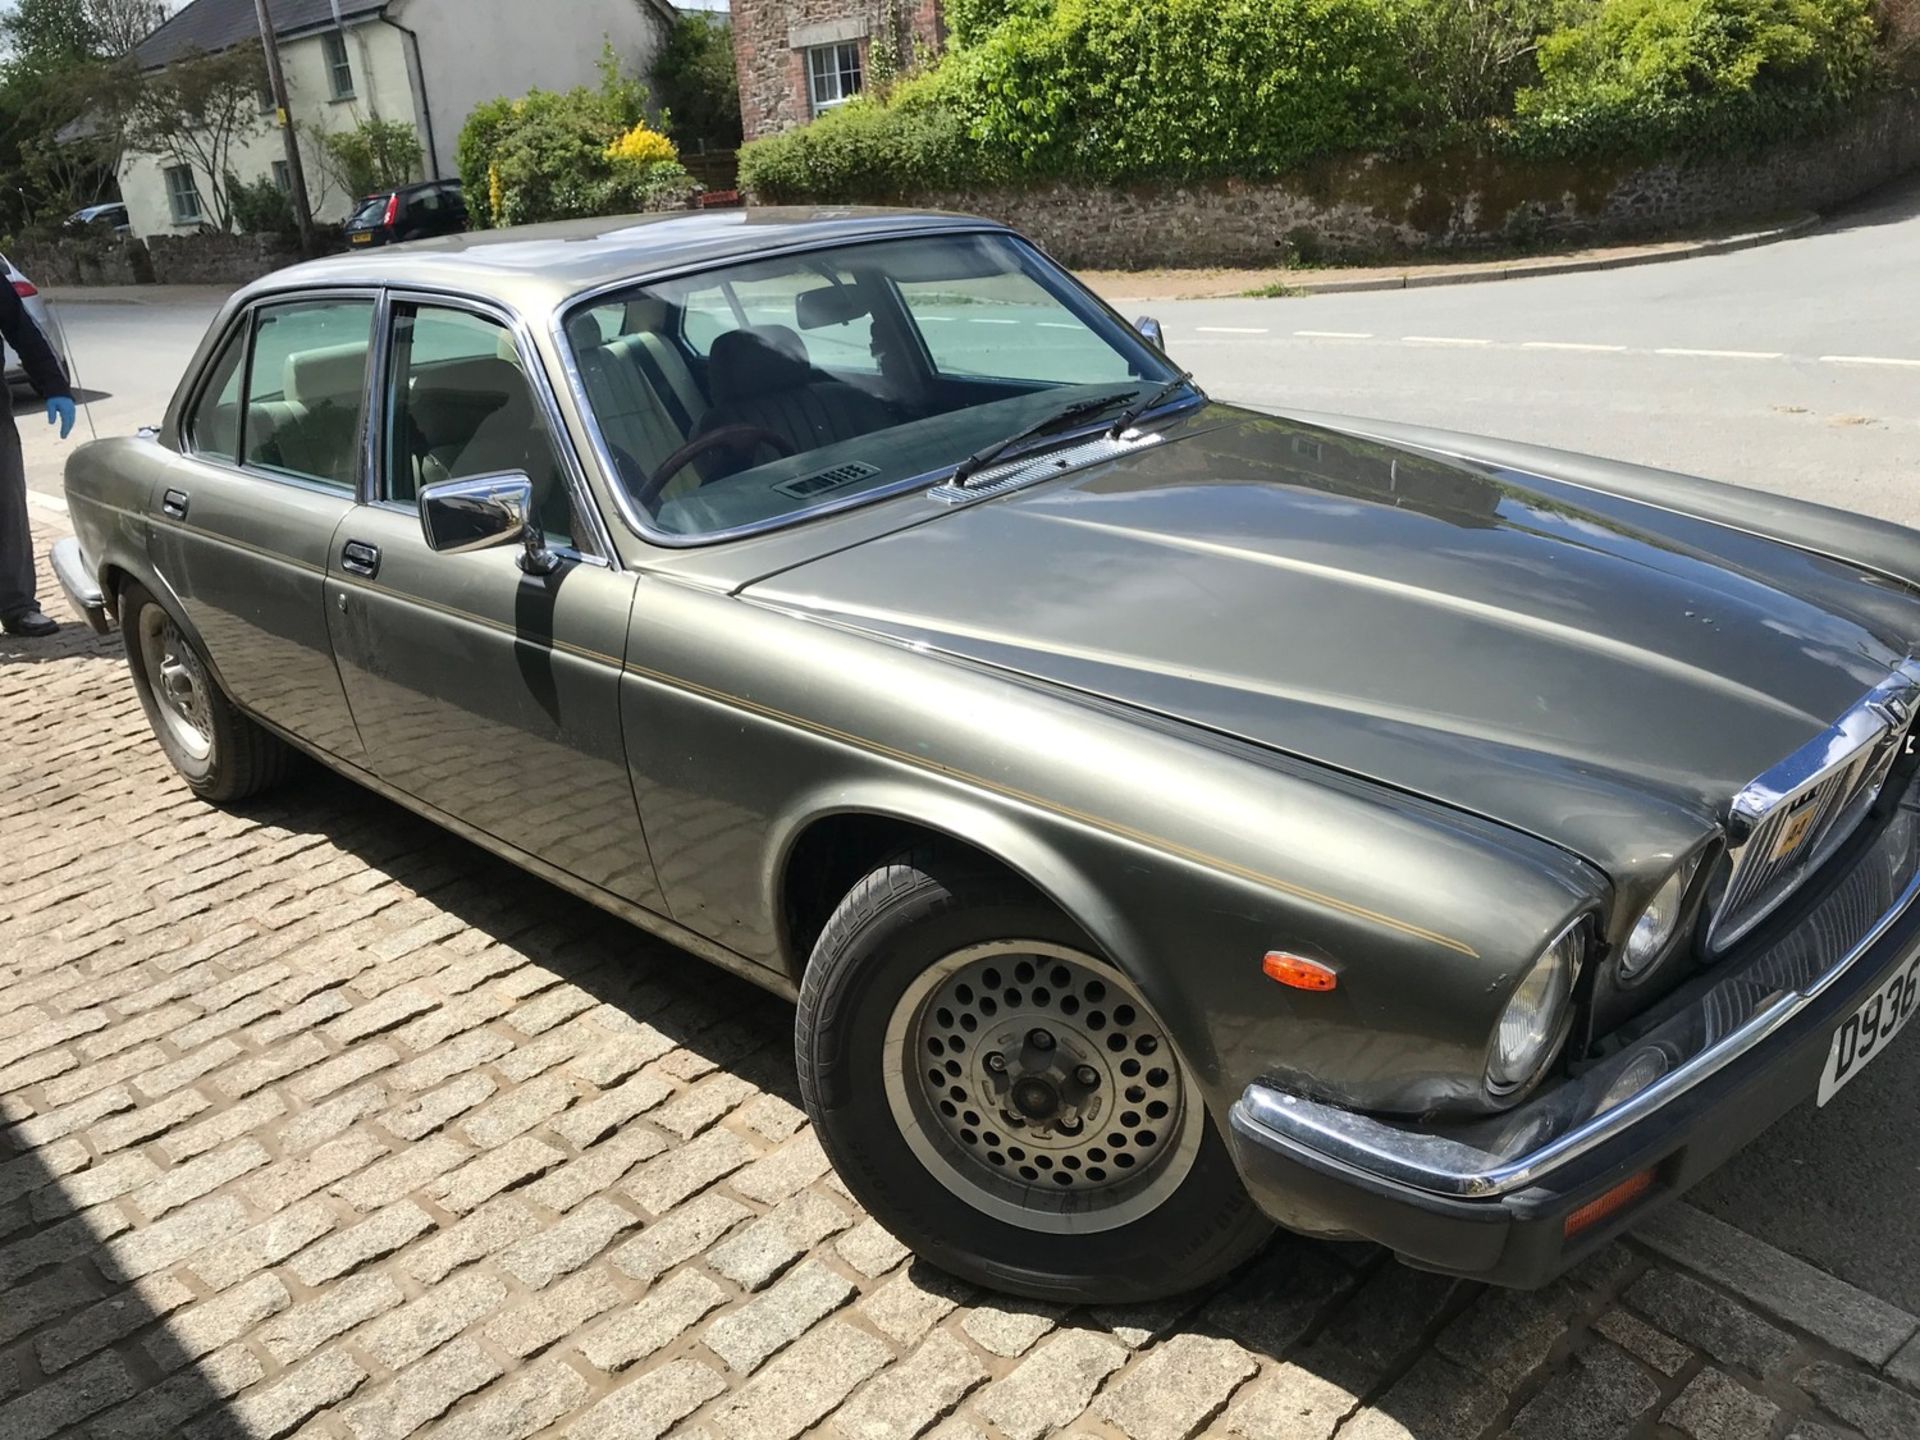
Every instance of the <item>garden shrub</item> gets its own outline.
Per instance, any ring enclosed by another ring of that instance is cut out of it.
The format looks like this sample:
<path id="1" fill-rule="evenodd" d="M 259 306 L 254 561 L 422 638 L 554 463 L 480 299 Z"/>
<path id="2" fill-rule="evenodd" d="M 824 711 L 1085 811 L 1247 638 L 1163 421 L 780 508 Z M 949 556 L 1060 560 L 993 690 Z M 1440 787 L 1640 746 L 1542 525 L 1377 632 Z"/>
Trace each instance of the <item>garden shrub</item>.
<path id="1" fill-rule="evenodd" d="M 671 142 L 648 121 L 646 87 L 622 73 L 610 49 L 604 59 L 602 86 L 561 92 L 534 90 L 519 99 L 491 101 L 472 112 L 457 145 L 457 158 L 472 213 L 483 226 L 508 226 L 670 207 L 687 201 L 697 189 Z"/>
<path id="2" fill-rule="evenodd" d="M 1523 149 L 1564 154 L 1728 150 L 1802 133 L 1855 101 L 1874 79 L 1877 27 L 1870 0 L 1605 0 L 1583 20 L 1544 37 L 1539 54 L 1540 84 L 1518 94 L 1513 138 Z"/>
<path id="3" fill-rule="evenodd" d="M 297 221 L 290 196 L 271 176 L 262 176 L 249 183 L 240 181 L 231 171 L 225 175 L 226 194 L 235 228 L 241 233 L 290 237 L 297 233 Z"/>

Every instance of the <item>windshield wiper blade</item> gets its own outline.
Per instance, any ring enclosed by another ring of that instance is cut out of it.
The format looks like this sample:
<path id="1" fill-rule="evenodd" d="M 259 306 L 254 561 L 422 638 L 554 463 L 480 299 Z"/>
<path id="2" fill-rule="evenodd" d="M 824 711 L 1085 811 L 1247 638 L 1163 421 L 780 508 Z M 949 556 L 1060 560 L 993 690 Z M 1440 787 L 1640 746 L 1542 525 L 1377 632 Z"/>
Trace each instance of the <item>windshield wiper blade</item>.
<path id="1" fill-rule="evenodd" d="M 1190 371 L 1182 371 L 1148 394 L 1130 405 L 1117 417 L 1106 433 L 1112 438 L 1117 439 L 1140 419 L 1171 397 L 1175 392 L 1191 383 L 1192 375 Z"/>
<path id="2" fill-rule="evenodd" d="M 1008 436 L 975 452 L 960 463 L 949 476 L 946 483 L 964 488 L 972 476 L 1022 442 L 1079 419 L 1100 413 L 1130 397 L 1131 391 L 1119 391 L 1080 398 L 1048 414 Z"/>

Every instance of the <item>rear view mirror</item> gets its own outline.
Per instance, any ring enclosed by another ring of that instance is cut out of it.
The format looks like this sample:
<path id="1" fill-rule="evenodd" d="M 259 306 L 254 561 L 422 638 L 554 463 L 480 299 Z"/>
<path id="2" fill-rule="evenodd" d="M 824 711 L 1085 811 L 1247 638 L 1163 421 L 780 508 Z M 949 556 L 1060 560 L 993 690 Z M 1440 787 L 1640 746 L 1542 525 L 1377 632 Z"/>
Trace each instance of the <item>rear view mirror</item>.
<path id="1" fill-rule="evenodd" d="M 531 574 L 548 574 L 557 566 L 558 558 L 545 547 L 544 536 L 536 516 L 532 480 L 521 471 L 434 482 L 420 488 L 418 506 L 425 541 L 436 553 L 463 554 L 518 542 L 525 546 L 521 567 Z"/>
<path id="2" fill-rule="evenodd" d="M 828 285 L 800 293 L 796 298 L 796 317 L 799 328 L 807 330 L 847 324 L 870 313 L 871 306 L 853 287 L 846 285 Z"/>
<path id="3" fill-rule="evenodd" d="M 1134 328 L 1152 346 L 1164 355 L 1165 351 L 1164 331 L 1160 321 L 1151 317 L 1143 316 L 1134 320 Z"/>

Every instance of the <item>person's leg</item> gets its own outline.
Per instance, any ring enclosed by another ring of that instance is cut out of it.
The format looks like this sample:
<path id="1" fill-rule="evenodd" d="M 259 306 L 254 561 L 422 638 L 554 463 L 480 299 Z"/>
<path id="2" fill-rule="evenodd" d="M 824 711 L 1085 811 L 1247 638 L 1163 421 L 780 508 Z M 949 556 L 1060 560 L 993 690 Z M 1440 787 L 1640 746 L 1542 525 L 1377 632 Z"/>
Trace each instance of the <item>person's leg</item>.
<path id="1" fill-rule="evenodd" d="M 38 612 L 34 558 L 27 506 L 23 456 L 18 434 L 10 416 L 0 416 L 0 620 L 10 629 Z"/>

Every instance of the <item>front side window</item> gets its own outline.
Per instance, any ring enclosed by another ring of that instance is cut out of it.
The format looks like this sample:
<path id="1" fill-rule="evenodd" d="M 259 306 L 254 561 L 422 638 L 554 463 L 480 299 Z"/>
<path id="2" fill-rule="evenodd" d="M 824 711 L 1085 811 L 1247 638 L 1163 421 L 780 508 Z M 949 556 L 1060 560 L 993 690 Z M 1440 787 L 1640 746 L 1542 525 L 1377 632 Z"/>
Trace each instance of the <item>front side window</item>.
<path id="1" fill-rule="evenodd" d="M 585 528 L 578 524 L 561 457 L 508 328 L 493 319 L 459 308 L 404 304 L 395 307 L 392 361 L 386 391 L 386 454 L 380 486 L 381 499 L 413 506 L 421 487 L 436 481 L 516 472 L 526 474 L 533 483 L 536 507 L 550 545 L 581 549 Z"/>
<path id="2" fill-rule="evenodd" d="M 195 173 L 190 166 L 167 167 L 164 173 L 171 216 L 175 224 L 198 224 L 204 219 Z"/>
<path id="3" fill-rule="evenodd" d="M 374 303 L 368 299 L 342 299 L 265 305 L 258 309 L 246 390 L 242 442 L 246 466 L 351 492 L 356 486 L 363 404 Z"/>
<path id="4" fill-rule="evenodd" d="M 1081 287 L 1022 241 L 1004 234 L 958 234 L 872 242 L 742 262 L 632 288 L 574 307 L 564 321 L 581 393 L 630 512 L 665 538 L 696 540 L 793 520 L 944 476 L 969 454 L 1080 401 L 1088 403 L 1086 425 L 1163 385 L 1176 372 Z"/>
<path id="5" fill-rule="evenodd" d="M 845 102 L 861 92 L 863 85 L 860 49 L 857 43 L 837 43 L 807 50 L 810 108 L 815 116 Z"/>
<path id="6" fill-rule="evenodd" d="M 355 93 L 354 79 L 346 39 L 343 32 L 335 31 L 324 35 L 323 42 L 332 98 L 338 100 L 352 98 Z"/>

